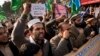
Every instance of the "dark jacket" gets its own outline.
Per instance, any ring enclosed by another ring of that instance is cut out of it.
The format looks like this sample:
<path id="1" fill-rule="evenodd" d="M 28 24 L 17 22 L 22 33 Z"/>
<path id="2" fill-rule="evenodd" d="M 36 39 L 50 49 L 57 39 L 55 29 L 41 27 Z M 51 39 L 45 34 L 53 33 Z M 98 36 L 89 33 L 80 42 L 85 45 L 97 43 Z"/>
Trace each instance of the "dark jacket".
<path id="1" fill-rule="evenodd" d="M 10 41 L 8 44 L 14 56 L 19 56 L 19 51 L 17 47 L 13 44 L 14 43 Z M 4 56 L 4 55 L 0 50 L 0 56 Z"/>
<path id="2" fill-rule="evenodd" d="M 58 30 L 57 29 L 57 25 L 58 25 L 55 19 L 50 20 L 49 22 L 45 23 L 45 24 L 47 31 L 47 32 L 49 36 L 49 38 L 45 38 L 49 40 L 56 35 Z"/>
<path id="3" fill-rule="evenodd" d="M 72 51 L 72 47 L 71 43 L 69 39 L 61 39 L 61 37 L 57 35 L 51 39 L 50 42 L 52 47 L 52 51 L 54 56 L 65 56 L 63 55 L 70 53 L 68 52 Z"/>
<path id="4" fill-rule="evenodd" d="M 77 29 L 77 27 L 73 26 L 72 25 L 71 30 L 70 34 L 71 32 L 70 36 L 70 40 L 72 44 L 73 48 L 79 48 L 84 44 L 85 38 L 84 31 L 83 33 L 79 33 L 79 29 L 80 29 L 82 28 Z"/>

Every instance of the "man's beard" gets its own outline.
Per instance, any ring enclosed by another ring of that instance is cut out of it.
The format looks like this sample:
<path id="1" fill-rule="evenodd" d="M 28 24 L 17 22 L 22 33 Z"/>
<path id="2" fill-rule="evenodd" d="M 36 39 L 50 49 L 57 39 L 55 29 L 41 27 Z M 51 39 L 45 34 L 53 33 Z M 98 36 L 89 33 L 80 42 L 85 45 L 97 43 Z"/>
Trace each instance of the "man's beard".
<path id="1" fill-rule="evenodd" d="M 39 46 L 43 48 L 44 42 L 44 40 L 41 40 L 39 39 L 35 41 Z"/>
<path id="2" fill-rule="evenodd" d="M 6 45 L 10 42 L 8 41 L 6 42 L 0 42 L 0 45 Z"/>

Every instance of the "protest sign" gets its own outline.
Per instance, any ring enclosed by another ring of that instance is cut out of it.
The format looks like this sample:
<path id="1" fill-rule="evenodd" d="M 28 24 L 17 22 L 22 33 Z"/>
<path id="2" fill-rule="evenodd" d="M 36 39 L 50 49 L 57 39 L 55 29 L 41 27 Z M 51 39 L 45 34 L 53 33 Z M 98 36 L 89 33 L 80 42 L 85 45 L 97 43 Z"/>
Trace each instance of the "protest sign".
<path id="1" fill-rule="evenodd" d="M 56 4 L 55 5 L 55 16 L 56 18 L 60 16 L 61 15 L 65 15 L 66 17 L 67 12 L 66 11 L 66 7 L 64 5 Z"/>
<path id="2" fill-rule="evenodd" d="M 77 52 L 72 52 L 64 56 L 100 56 L 100 34 L 98 35 L 97 36 L 90 40 L 84 45 L 80 48 L 79 49 Z"/>
<path id="3" fill-rule="evenodd" d="M 79 50 L 75 55 L 76 56 L 97 56 L 100 52 L 100 35 L 96 36 L 96 37 L 92 39 L 80 49 Z"/>
<path id="4" fill-rule="evenodd" d="M 46 11 L 45 4 L 32 4 L 31 7 L 31 12 L 30 12 L 32 16 L 44 16 L 44 15 Z"/>

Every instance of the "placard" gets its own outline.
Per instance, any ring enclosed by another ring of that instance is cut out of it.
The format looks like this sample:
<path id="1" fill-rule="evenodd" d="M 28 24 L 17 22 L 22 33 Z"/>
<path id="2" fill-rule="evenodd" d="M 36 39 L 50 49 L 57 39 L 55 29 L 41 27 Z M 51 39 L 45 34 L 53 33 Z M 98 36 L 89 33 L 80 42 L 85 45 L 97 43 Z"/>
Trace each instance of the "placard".
<path id="1" fill-rule="evenodd" d="M 84 45 L 80 48 L 79 49 L 77 52 L 72 52 L 68 54 L 64 55 L 67 56 L 100 56 L 100 34 L 94 37 L 94 38 L 90 40 Z"/>
<path id="2" fill-rule="evenodd" d="M 44 16 L 44 15 L 46 11 L 46 9 L 45 4 L 32 4 L 31 7 L 31 12 L 30 12 L 32 16 Z"/>
<path id="3" fill-rule="evenodd" d="M 64 5 L 56 4 L 55 5 L 55 16 L 56 18 L 60 16 L 61 15 L 65 15 L 65 17 L 67 13 L 66 8 Z"/>
<path id="4" fill-rule="evenodd" d="M 99 55 L 100 51 L 100 35 L 97 36 L 91 40 L 84 46 L 80 49 L 79 50 L 75 55 L 76 56 L 95 56 Z"/>

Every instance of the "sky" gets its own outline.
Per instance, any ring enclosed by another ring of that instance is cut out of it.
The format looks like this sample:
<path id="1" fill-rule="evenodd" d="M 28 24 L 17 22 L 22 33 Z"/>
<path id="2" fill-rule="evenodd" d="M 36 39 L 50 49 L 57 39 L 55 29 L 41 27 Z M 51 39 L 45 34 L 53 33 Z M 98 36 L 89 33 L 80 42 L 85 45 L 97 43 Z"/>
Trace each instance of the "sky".
<path id="1" fill-rule="evenodd" d="M 1 6 L 4 2 L 5 1 L 12 1 L 10 0 L 0 0 L 0 4 Z"/>

